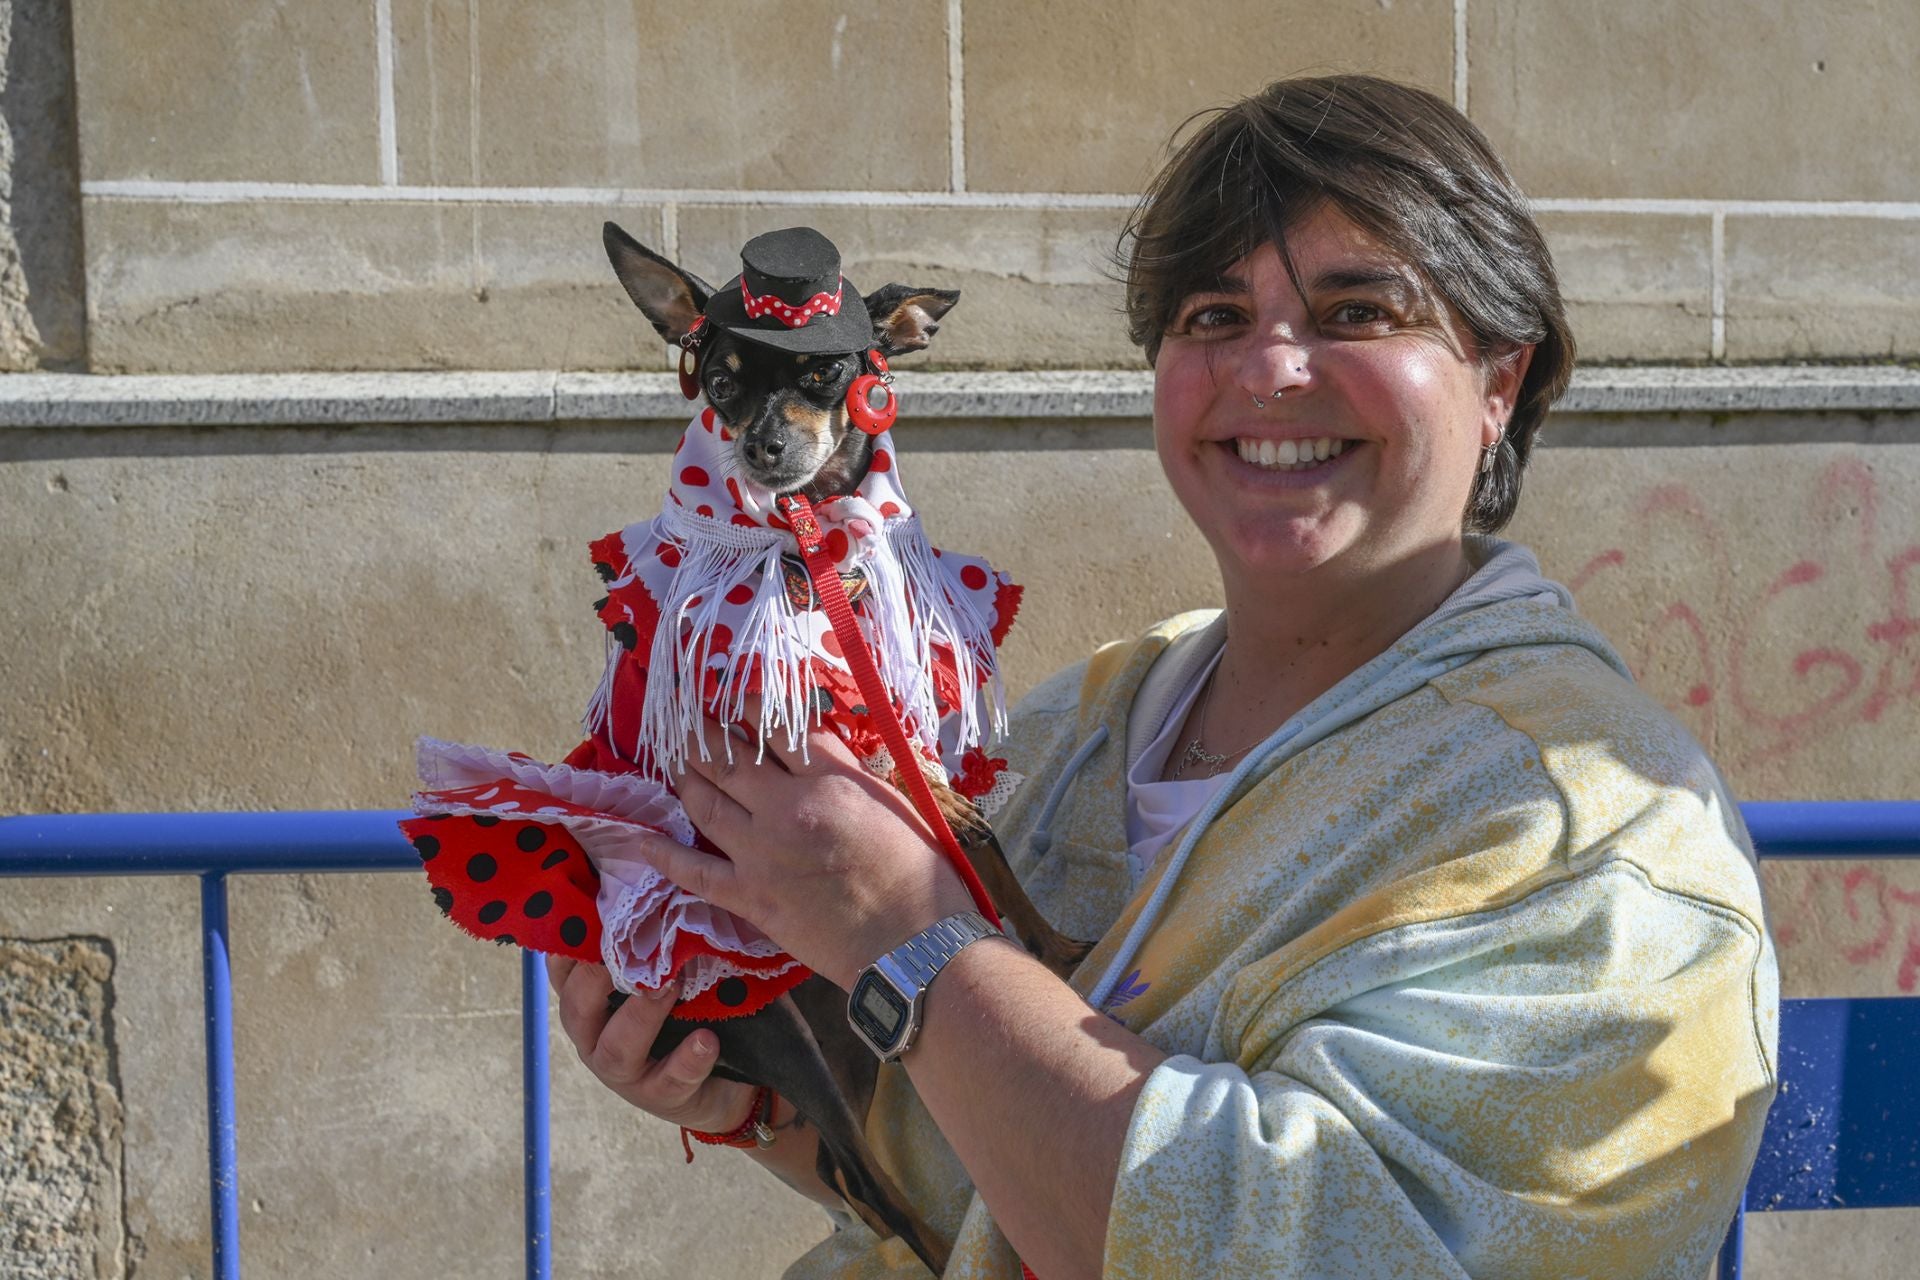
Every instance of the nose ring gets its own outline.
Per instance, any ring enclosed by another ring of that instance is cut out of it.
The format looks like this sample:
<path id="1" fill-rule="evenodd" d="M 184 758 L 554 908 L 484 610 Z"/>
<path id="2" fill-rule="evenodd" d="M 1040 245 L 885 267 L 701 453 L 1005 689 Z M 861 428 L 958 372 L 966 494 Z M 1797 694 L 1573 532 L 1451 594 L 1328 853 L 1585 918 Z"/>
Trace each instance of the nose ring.
<path id="1" fill-rule="evenodd" d="M 1270 395 L 1267 400 L 1263 400 L 1249 391 L 1250 399 L 1257 410 L 1263 410 L 1269 402 L 1280 399 L 1286 388 L 1278 386 Z M 1292 370 L 1295 375 L 1305 374 L 1305 366 L 1297 366 Z"/>

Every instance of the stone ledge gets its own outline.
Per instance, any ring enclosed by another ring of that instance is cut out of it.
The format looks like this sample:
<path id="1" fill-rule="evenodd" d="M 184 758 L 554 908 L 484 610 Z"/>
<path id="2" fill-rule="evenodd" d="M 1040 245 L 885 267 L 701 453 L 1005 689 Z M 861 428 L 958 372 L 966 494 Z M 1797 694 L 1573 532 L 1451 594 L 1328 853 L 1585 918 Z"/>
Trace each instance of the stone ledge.
<path id="1" fill-rule="evenodd" d="M 94 375 L 20 374 L 0 376 L 0 428 L 189 427 L 629 421 L 678 422 L 689 412 L 673 375 L 653 373 L 573 373 L 531 371 L 193 375 Z M 1612 414 L 1817 412 L 1858 413 L 1920 410 L 1920 369 L 1888 366 L 1763 366 L 1730 368 L 1653 367 L 1581 369 L 1557 410 L 1567 413 Z M 1053 420 L 1147 418 L 1151 408 L 1151 376 L 1145 371 L 901 373 L 898 386 L 911 414 L 926 419 Z"/>

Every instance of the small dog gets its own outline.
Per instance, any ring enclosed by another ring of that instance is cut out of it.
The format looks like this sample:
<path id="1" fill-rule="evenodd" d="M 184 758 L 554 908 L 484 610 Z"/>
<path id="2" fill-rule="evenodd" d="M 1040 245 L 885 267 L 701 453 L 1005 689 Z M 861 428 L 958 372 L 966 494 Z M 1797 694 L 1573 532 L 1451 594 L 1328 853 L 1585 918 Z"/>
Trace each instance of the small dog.
<path id="1" fill-rule="evenodd" d="M 792 353 L 745 339 L 722 327 L 703 346 L 698 363 L 699 390 L 727 426 L 742 472 L 775 493 L 800 493 L 815 505 L 851 492 L 866 477 L 873 460 L 876 435 L 856 427 L 846 407 L 847 393 L 868 366 L 865 352 Z M 1028 950 L 1062 976 L 1070 973 L 1091 945 L 1070 940 L 1052 928 L 1026 898 L 991 830 L 970 802 L 948 787 L 934 787 L 944 814 L 993 900 Z M 670 345 L 681 346 L 702 316 L 715 291 L 700 279 L 640 244 L 613 222 L 603 228 L 606 251 L 622 286 L 656 331 Z M 863 299 L 873 332 L 861 335 L 884 360 L 928 348 L 959 292 L 890 283 Z"/>
<path id="2" fill-rule="evenodd" d="M 854 491 L 872 466 L 876 436 L 856 426 L 847 393 L 873 366 L 868 350 L 886 359 L 927 348 L 959 293 L 892 283 L 863 298 L 872 333 L 854 335 L 863 349 L 793 353 L 720 327 L 702 345 L 696 365 L 700 391 L 728 428 L 741 471 L 774 493 L 799 493 L 816 505 Z M 663 1055 L 695 1028 L 706 1025 L 720 1037 L 717 1071 L 724 1076 L 777 1089 L 821 1131 L 821 1175 L 881 1234 L 899 1233 L 936 1275 L 944 1270 L 948 1248 L 895 1193 L 867 1152 L 860 1124 L 872 1095 L 878 1061 L 848 1028 L 844 994 L 816 975 L 753 1017 L 712 1021 L 669 1019 L 655 1050 Z M 948 786 L 934 786 L 943 814 L 1002 915 L 1030 952 L 1064 978 L 1091 947 L 1055 931 L 1026 897 L 990 827 L 970 801 Z M 641 245 L 612 222 L 603 228 L 606 251 L 622 286 L 665 342 L 683 347 L 715 293 L 704 281 Z M 837 1097 L 820 1097 L 829 1080 Z"/>
<path id="3" fill-rule="evenodd" d="M 701 715 L 739 722 L 750 684 L 761 692 L 761 733 L 825 722 L 881 773 L 922 767 L 884 751 L 854 683 L 835 663 L 840 638 L 821 632 L 819 604 L 779 509 L 778 496 L 798 493 L 817 507 L 848 595 L 858 602 L 878 667 L 919 741 L 941 811 L 1014 937 L 1063 978 L 1090 948 L 1055 931 L 1027 898 L 975 803 L 993 781 L 978 703 L 1018 593 L 973 559 L 931 551 L 910 514 L 882 441 L 895 412 L 887 361 L 927 346 L 959 294 L 892 283 L 864 297 L 840 274 L 838 252 L 820 233 L 801 227 L 757 237 L 743 249 L 741 277 L 717 291 L 607 222 L 602 239 L 618 280 L 663 340 L 682 348 L 682 390 L 708 404 L 683 437 L 663 515 L 594 543 L 594 559 L 610 586 L 596 608 L 612 639 L 607 676 L 588 716 L 589 739 L 557 766 L 523 756 L 422 740 L 420 818 L 402 824 L 420 852 L 442 911 L 477 936 L 608 963 L 624 987 L 680 981 L 682 996 L 653 1050 L 663 1056 L 701 1025 L 718 1035 L 720 1076 L 775 1088 L 819 1132 L 819 1173 L 879 1235 L 899 1235 L 937 1275 L 951 1248 L 917 1216 L 875 1161 L 862 1133 L 879 1063 L 848 1023 L 845 996 L 740 921 L 725 920 L 650 872 L 626 879 L 619 844 L 636 828 L 668 831 L 689 844 L 701 842 L 666 785 Z M 668 961 L 668 917 L 689 959 Z"/>

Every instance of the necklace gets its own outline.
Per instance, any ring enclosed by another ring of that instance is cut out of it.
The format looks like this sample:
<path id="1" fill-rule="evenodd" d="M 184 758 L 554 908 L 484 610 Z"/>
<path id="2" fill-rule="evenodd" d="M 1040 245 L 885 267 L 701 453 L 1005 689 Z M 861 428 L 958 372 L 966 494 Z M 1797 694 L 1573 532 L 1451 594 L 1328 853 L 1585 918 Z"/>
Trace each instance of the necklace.
<path id="1" fill-rule="evenodd" d="M 1207 752 L 1202 745 L 1205 723 L 1218 666 L 1209 674 L 1206 687 L 1202 695 L 1200 711 L 1196 726 L 1196 735 L 1188 742 L 1173 771 L 1176 777 L 1183 774 L 1196 765 L 1206 765 L 1206 777 L 1217 776 L 1227 762 L 1245 753 L 1265 737 L 1259 738 L 1231 752 L 1220 754 Z"/>

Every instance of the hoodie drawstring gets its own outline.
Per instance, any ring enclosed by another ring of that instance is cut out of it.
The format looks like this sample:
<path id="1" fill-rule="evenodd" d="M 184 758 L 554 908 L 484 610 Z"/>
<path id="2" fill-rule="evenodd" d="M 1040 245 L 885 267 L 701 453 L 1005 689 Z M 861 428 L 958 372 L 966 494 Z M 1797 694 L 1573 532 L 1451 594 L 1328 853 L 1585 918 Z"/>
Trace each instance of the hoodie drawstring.
<path id="1" fill-rule="evenodd" d="M 1051 826 L 1057 810 L 1076 776 L 1090 757 L 1109 737 L 1108 729 L 1102 724 L 1071 756 L 1045 798 L 1029 840 L 1029 849 L 1032 856 L 1038 858 L 1049 851 L 1052 839 Z"/>

